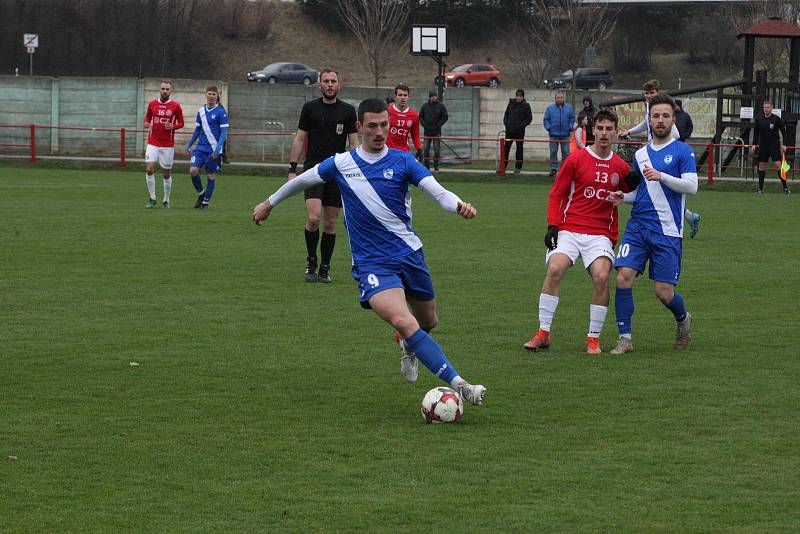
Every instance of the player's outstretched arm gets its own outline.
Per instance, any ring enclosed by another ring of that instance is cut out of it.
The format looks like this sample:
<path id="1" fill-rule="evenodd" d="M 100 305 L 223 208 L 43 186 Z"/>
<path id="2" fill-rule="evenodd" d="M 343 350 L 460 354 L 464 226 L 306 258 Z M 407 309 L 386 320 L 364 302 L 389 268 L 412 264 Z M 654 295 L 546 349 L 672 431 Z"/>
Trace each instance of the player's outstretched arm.
<path id="1" fill-rule="evenodd" d="M 476 209 L 469 203 L 465 203 L 456 195 L 443 187 L 434 177 L 429 175 L 421 180 L 417 187 L 428 195 L 438 203 L 444 210 L 458 214 L 466 218 L 473 218 L 476 214 Z M 423 170 L 427 171 L 420 165 Z"/>

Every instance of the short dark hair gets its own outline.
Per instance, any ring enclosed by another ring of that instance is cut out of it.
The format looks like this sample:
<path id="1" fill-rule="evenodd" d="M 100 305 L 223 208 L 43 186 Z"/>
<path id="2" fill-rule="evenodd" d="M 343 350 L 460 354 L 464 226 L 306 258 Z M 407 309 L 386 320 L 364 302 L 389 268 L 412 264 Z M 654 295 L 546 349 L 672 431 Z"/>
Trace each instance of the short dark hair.
<path id="1" fill-rule="evenodd" d="M 655 79 L 651 79 L 651 80 L 646 81 L 643 86 L 643 91 L 646 91 L 645 92 L 654 90 L 656 91 L 660 91 L 660 84 L 659 80 Z"/>
<path id="2" fill-rule="evenodd" d="M 322 70 L 321 70 L 318 76 L 318 79 L 321 80 L 323 74 L 330 73 L 332 73 L 336 75 L 338 81 L 339 77 L 339 74 L 335 69 L 331 68 L 326 68 Z"/>
<path id="3" fill-rule="evenodd" d="M 594 124 L 596 124 L 603 120 L 608 120 L 614 123 L 615 129 L 618 125 L 618 117 L 616 113 L 608 109 L 603 109 L 596 113 L 593 120 Z"/>
<path id="4" fill-rule="evenodd" d="M 172 88 L 173 84 L 172 80 L 168 79 L 162 79 L 160 83 L 161 84 L 169 84 Z"/>
<path id="5" fill-rule="evenodd" d="M 683 104 L 681 99 L 675 99 L 675 103 L 677 107 L 683 107 Z"/>
<path id="6" fill-rule="evenodd" d="M 359 123 L 363 123 L 364 115 L 366 113 L 381 113 L 387 111 L 386 104 L 382 100 L 375 98 L 369 98 L 359 103 L 357 114 Z"/>
<path id="7" fill-rule="evenodd" d="M 211 91 L 217 93 L 219 96 L 219 91 L 217 86 L 213 85 L 208 85 L 207 87 L 206 85 L 205 91 L 207 92 Z"/>
<path id="8" fill-rule="evenodd" d="M 401 83 L 394 87 L 394 94 L 396 95 L 398 90 L 402 90 L 410 94 L 410 90 L 408 86 L 403 83 Z"/>
<path id="9" fill-rule="evenodd" d="M 671 106 L 673 113 L 675 109 L 675 102 L 673 98 L 668 94 L 659 92 L 651 98 L 650 103 L 650 107 L 651 111 L 655 105 L 663 104 L 667 104 Z"/>

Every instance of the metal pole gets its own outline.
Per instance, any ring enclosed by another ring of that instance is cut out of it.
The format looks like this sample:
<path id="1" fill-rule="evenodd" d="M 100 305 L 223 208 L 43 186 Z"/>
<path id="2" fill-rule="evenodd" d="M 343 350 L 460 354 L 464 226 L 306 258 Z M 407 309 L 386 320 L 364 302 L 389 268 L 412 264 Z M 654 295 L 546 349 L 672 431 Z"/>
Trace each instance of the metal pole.
<path id="1" fill-rule="evenodd" d="M 30 53 L 29 51 L 30 63 L 30 76 L 33 76 L 33 53 Z"/>

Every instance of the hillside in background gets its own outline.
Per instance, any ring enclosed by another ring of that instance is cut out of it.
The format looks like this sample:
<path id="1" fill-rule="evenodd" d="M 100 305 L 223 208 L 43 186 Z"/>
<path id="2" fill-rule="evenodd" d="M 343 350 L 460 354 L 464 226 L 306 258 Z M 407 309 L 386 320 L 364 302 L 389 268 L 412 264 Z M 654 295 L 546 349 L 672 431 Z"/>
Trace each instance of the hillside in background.
<path id="1" fill-rule="evenodd" d="M 264 40 L 233 40 L 220 37 L 213 41 L 214 67 L 220 78 L 232 81 L 245 79 L 246 72 L 276 61 L 294 61 L 306 63 L 318 69 L 329 67 L 337 69 L 348 85 L 372 85 L 371 76 L 366 70 L 362 51 L 354 40 L 326 30 L 326 24 L 317 24 L 303 13 L 299 6 L 291 3 L 276 3 L 272 35 Z M 612 70 L 616 80 L 615 88 L 639 90 L 644 79 L 655 77 L 661 79 L 665 88 L 677 87 L 679 77 L 683 87 L 734 78 L 740 75 L 728 69 L 706 64 L 692 65 L 688 63 L 686 54 L 674 53 L 654 56 L 651 69 L 622 72 L 613 69 L 613 59 L 602 54 L 599 62 Z M 492 63 L 507 75 L 502 86 L 510 90 L 520 84 L 514 72 L 514 59 L 506 52 L 501 35 L 479 46 L 454 46 L 446 60 L 449 67 L 464 63 L 479 62 Z M 414 86 L 432 85 L 436 70 L 436 63 L 428 57 L 412 57 L 409 53 L 390 79 L 383 80 L 382 85 L 391 86 L 402 81 Z"/>

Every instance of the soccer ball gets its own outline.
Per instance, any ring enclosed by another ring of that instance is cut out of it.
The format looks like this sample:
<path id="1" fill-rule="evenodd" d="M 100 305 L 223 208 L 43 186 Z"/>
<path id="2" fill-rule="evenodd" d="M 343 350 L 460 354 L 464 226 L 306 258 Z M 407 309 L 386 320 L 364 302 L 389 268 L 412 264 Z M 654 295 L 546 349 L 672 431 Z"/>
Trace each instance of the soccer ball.
<path id="1" fill-rule="evenodd" d="M 461 419 L 464 409 L 461 397 L 453 389 L 446 387 L 436 387 L 427 392 L 422 401 L 421 406 L 421 411 L 423 419 L 429 424 L 434 423 L 453 423 L 457 422 Z"/>

